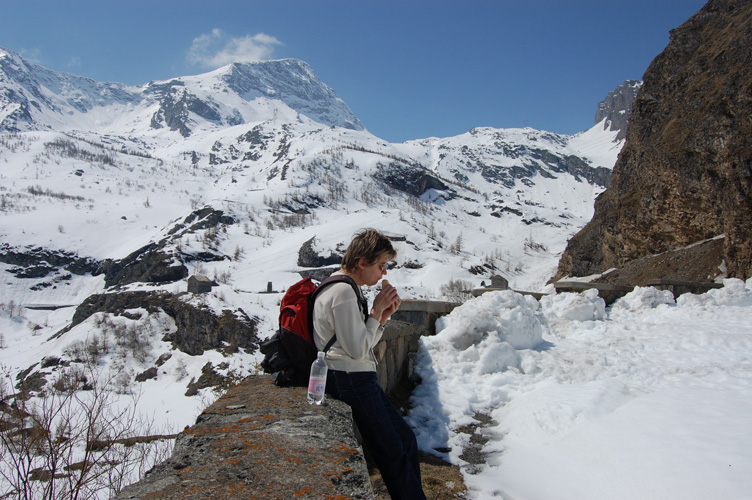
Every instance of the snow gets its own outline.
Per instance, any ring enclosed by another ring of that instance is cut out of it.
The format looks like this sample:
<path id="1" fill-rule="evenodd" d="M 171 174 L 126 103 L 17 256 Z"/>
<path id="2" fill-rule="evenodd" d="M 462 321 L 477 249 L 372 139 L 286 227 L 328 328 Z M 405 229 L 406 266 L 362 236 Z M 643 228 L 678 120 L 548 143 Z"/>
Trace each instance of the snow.
<path id="1" fill-rule="evenodd" d="M 726 279 L 723 287 L 700 295 L 681 295 L 675 302 L 669 292 L 639 287 L 607 308 L 593 291 L 546 296 L 538 303 L 511 291 L 489 292 L 457 308 L 438 325 L 443 329 L 434 337 L 423 338 L 415 369 L 424 379 L 413 395 L 409 421 L 415 428 L 421 448 L 461 465 L 473 499 L 661 499 L 703 500 L 708 498 L 745 499 L 752 486 L 752 280 Z M 473 425 L 486 441 L 481 450 L 485 464 L 472 463 L 465 454 L 470 438 L 467 425 Z"/>
<path id="2" fill-rule="evenodd" d="M 550 167 L 542 158 L 576 156 L 592 167 L 612 168 L 622 145 L 602 123 L 572 137 L 529 129 L 477 128 L 459 136 L 389 144 L 364 130 L 352 130 L 320 124 L 269 95 L 246 101 L 239 96 L 212 94 L 224 71 L 181 79 L 194 94 L 218 106 L 223 117 L 241 115 L 245 124 L 223 127 L 191 114 L 192 136 L 148 126 L 158 103 L 132 97 L 146 90 L 114 86 L 110 90 L 130 98 L 96 97 L 97 82 L 88 81 L 91 110 L 45 111 L 47 130 L 0 135 L 1 196 L 0 243 L 4 249 L 63 251 L 98 261 L 118 260 L 152 242 L 188 257 L 209 250 L 233 258 L 213 262 L 185 261 L 189 275 L 227 276 L 210 294 L 186 299 L 217 311 L 241 309 L 257 319 L 261 339 L 275 332 L 281 293 L 300 278 L 297 262 L 299 247 L 314 236 L 321 255 L 345 247 L 356 230 L 369 226 L 399 237 L 396 265 L 388 275 L 404 299 L 444 299 L 442 287 L 454 279 L 475 287 L 492 274 L 503 274 L 514 290 L 553 292 L 549 282 L 568 240 L 592 218 L 594 199 L 604 188 Z M 423 339 L 415 367 L 424 380 L 414 394 L 409 418 L 423 449 L 461 465 L 472 499 L 666 499 L 746 498 L 752 489 L 752 402 L 750 384 L 752 369 L 752 284 L 728 279 L 722 288 L 699 295 L 672 296 L 653 288 L 639 288 L 607 308 L 595 291 L 544 296 L 540 301 L 515 291 L 491 292 L 469 301 L 438 322 L 440 334 Z M 44 278 L 16 278 L 13 265 L 0 262 L 0 364 L 13 377 L 49 356 L 59 356 L 106 335 L 112 349 L 97 357 L 98 376 L 111 381 L 116 405 L 134 404 L 165 435 L 193 424 L 199 412 L 218 395 L 209 388 L 185 397 L 186 386 L 209 361 L 223 374 L 241 376 L 256 372 L 261 354 L 242 351 L 226 355 L 213 351 L 191 357 L 161 339 L 176 326 L 166 314 L 131 310 L 127 315 L 97 314 L 68 330 L 76 307 L 91 295 L 106 292 L 104 276 L 70 274 L 59 266 Z M 420 202 L 375 180 L 377 174 L 392 163 L 422 166 L 456 192 L 454 199 L 434 190 Z M 207 205 L 235 219 L 208 245 L 204 231 L 170 233 L 192 212 Z M 326 199 L 340 184 L 347 187 L 343 196 L 313 210 L 305 223 L 286 228 L 277 218 L 291 214 L 273 203 L 308 196 Z M 148 340 L 137 356 L 115 342 L 115 328 L 137 329 Z M 48 145 L 64 140 L 87 152 L 112 156 L 110 164 L 66 155 Z M 122 290 L 185 292 L 185 281 L 163 285 L 133 283 Z M 157 365 L 157 378 L 135 383 L 135 376 Z M 55 81 L 84 86 L 81 79 L 58 75 Z M 36 304 L 66 306 L 51 311 L 23 307 Z M 508 175 L 511 168 L 533 172 L 525 178 Z M 49 368 L 49 383 L 60 374 Z M 270 281 L 275 293 L 264 293 Z M 460 240 L 461 250 L 449 251 Z"/>
<path id="3" fill-rule="evenodd" d="M 608 168 L 612 168 L 624 144 L 625 140 L 617 140 L 618 131 L 612 131 L 607 129 L 607 118 L 606 117 L 593 127 L 572 137 L 569 142 L 569 146 L 574 150 L 594 161 L 594 166 L 602 166 Z"/>
<path id="4" fill-rule="evenodd" d="M 487 293 L 466 303 L 440 322 L 441 334 L 423 340 L 416 367 L 424 381 L 415 394 L 409 419 L 423 448 L 462 466 L 473 499 L 660 498 L 743 498 L 750 485 L 750 374 L 752 307 L 750 284 L 728 279 L 724 287 L 701 295 L 682 295 L 678 301 L 653 288 L 639 288 L 607 308 L 595 293 L 546 295 L 540 301 L 512 291 Z M 519 216 L 490 217 L 483 203 L 474 203 L 472 192 L 419 214 L 397 194 L 372 205 L 351 197 L 333 208 L 321 207 L 306 227 L 268 229 L 271 210 L 264 198 L 282 199 L 293 186 L 322 191 L 303 169 L 291 169 L 285 182 L 266 178 L 275 144 L 254 169 L 236 170 L 231 165 L 192 167 L 182 152 L 210 150 L 213 143 L 241 135 L 255 124 L 232 128 L 230 135 L 210 134 L 145 150 L 162 156 L 149 158 L 117 153 L 114 167 L 45 154 L 45 144 L 63 136 L 47 131 L 8 136 L 3 152 L 4 198 L 14 206 L 0 218 L 2 242 L 14 246 L 69 250 L 86 257 L 119 259 L 146 244 L 163 238 L 195 208 L 209 202 L 237 220 L 217 242 L 219 252 L 230 255 L 240 246 L 240 259 L 189 264 L 189 273 L 230 274 L 231 278 L 201 299 L 215 311 L 240 308 L 259 319 L 261 338 L 275 331 L 280 293 L 299 278 L 296 252 L 312 236 L 322 254 L 345 245 L 358 229 L 370 226 L 407 239 L 397 244 L 397 266 L 388 273 L 404 298 L 442 298 L 439 288 L 450 280 L 464 280 L 476 286 L 487 277 L 469 274 L 468 267 L 492 261 L 516 290 L 544 291 L 568 238 L 589 220 L 597 187 L 567 178 L 535 178 L 535 185 L 493 188 L 528 219 L 540 218 L 544 223 L 524 224 Z M 139 409 L 165 434 L 185 428 L 217 395 L 208 388 L 186 398 L 186 384 L 209 362 L 228 365 L 221 373 L 254 374 L 261 355 L 241 352 L 229 357 L 213 352 L 191 357 L 161 340 L 164 329 L 174 328 L 168 318 L 109 318 L 150 333 L 150 346 L 141 362 L 116 349 L 98 361 L 103 376 L 121 377 L 117 404 L 128 405 L 139 394 Z M 0 290 L 0 364 L 16 373 L 103 333 L 93 317 L 55 338 L 71 322 L 74 306 L 48 311 L 19 307 L 34 304 L 79 305 L 87 296 L 105 291 L 103 276 L 75 275 L 46 287 L 51 278 L 17 279 L 9 271 L 15 266 L 0 264 L 4 285 Z M 333 165 L 354 161 L 359 169 L 337 168 L 336 173 L 355 186 L 388 156 L 438 157 L 427 144 L 389 145 L 362 131 L 331 129 L 301 122 L 292 146 L 293 163 L 311 164 L 325 157 L 327 144 L 352 144 Z M 465 450 L 473 447 L 467 428 L 475 428 L 487 440 L 480 450 L 483 460 L 470 460 Z M 159 367 L 158 377 L 138 384 L 132 380 L 168 351 L 172 356 Z M 460 150 L 471 138 L 495 132 L 485 129 L 443 142 L 445 153 Z M 527 129 L 498 133 L 534 145 L 545 134 Z M 199 233 L 179 240 L 185 253 L 203 251 Z M 128 289 L 184 291 L 185 282 L 159 286 L 133 284 Z M 32 185 L 69 197 L 32 196 L 25 190 Z M 464 249 L 455 256 L 446 249 L 461 235 Z M 278 127 L 265 124 L 264 134 L 278 134 Z M 402 265 L 409 261 L 423 265 L 415 270 Z M 276 293 L 262 294 L 270 280 Z M 83 149 L 89 143 L 67 136 Z M 130 141 L 127 148 L 138 150 L 139 141 Z M 524 245 L 526 241 L 542 244 L 544 249 Z M 437 162 L 431 168 L 448 175 Z"/>

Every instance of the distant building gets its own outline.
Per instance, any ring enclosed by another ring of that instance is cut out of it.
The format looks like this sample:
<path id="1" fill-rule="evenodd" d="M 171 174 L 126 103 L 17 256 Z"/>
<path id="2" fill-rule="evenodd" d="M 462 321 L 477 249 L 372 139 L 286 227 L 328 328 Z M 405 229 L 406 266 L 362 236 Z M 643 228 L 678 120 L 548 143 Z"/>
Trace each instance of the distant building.
<path id="1" fill-rule="evenodd" d="M 188 278 L 188 285 L 187 289 L 189 293 L 207 293 L 211 291 L 212 286 L 217 286 L 217 283 L 205 276 L 201 275 L 194 275 Z"/>
<path id="2" fill-rule="evenodd" d="M 481 287 L 473 289 L 472 293 L 475 298 L 489 291 L 502 290 L 508 290 L 508 280 L 503 277 L 499 275 L 495 275 L 491 277 L 491 282 L 490 286 L 486 284 L 485 280 L 481 282 Z"/>
<path id="3" fill-rule="evenodd" d="M 508 280 L 499 275 L 495 275 L 491 277 L 491 288 L 504 290 L 508 289 Z"/>

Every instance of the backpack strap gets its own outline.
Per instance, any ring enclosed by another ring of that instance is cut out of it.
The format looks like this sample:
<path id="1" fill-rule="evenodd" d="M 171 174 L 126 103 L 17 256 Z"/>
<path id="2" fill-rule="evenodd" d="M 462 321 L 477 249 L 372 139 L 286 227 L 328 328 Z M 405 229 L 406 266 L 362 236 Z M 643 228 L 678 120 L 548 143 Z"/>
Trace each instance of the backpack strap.
<path id="1" fill-rule="evenodd" d="M 345 282 L 351 285 L 361 308 L 365 316 L 365 322 L 368 318 L 368 302 L 362 295 L 360 288 L 351 277 L 343 274 L 336 274 L 328 277 L 323 280 L 310 296 L 309 313 L 309 331 L 313 334 L 314 330 L 313 325 L 313 318 L 315 301 L 318 294 L 326 287 L 332 284 L 340 282 Z M 336 340 L 336 333 L 327 343 L 322 351 L 327 353 Z"/>

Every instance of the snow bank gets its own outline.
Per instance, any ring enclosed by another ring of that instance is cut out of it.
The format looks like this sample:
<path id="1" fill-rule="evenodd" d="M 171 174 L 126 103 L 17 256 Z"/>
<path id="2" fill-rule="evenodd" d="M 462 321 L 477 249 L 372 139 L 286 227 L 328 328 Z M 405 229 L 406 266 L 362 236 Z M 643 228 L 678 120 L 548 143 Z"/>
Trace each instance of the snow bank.
<path id="1" fill-rule="evenodd" d="M 665 290 L 661 290 L 651 287 L 636 287 L 633 291 L 615 301 L 611 308 L 610 315 L 612 319 L 633 313 L 639 314 L 643 310 L 656 308 L 662 305 L 674 305 L 675 301 L 672 292 Z"/>
<path id="2" fill-rule="evenodd" d="M 415 370 L 424 380 L 414 393 L 408 421 L 414 427 L 421 448 L 461 466 L 472 499 L 624 499 L 663 500 L 670 497 L 691 500 L 748 498 L 752 487 L 752 309 L 752 281 L 726 280 L 723 287 L 701 295 L 681 295 L 675 303 L 670 293 L 640 286 L 607 308 L 595 291 L 547 296 L 538 303 L 511 291 L 490 293 L 465 303 L 441 321 L 438 335 L 422 339 Z"/>
<path id="3" fill-rule="evenodd" d="M 540 344 L 545 328 L 545 321 L 540 313 L 539 303 L 530 296 L 524 296 L 509 290 L 486 293 L 474 300 L 470 301 L 455 309 L 451 314 L 437 322 L 438 336 L 424 338 L 427 346 L 435 346 L 448 343 L 458 351 L 464 351 L 479 345 L 488 345 L 500 342 L 509 343 L 514 349 L 531 349 Z"/>
<path id="4" fill-rule="evenodd" d="M 448 423 L 462 425 L 475 423 L 474 414 L 501 404 L 506 398 L 504 373 L 510 370 L 515 371 L 535 370 L 535 364 L 523 353 L 540 346 L 548 327 L 537 300 L 508 290 L 489 292 L 464 304 L 437 323 L 437 336 L 421 338 L 422 345 L 416 361 L 416 370 L 423 383 L 414 391 L 412 417 L 413 421 L 420 422 L 417 434 L 425 449 L 446 448 L 456 436 L 448 427 Z"/>
<path id="5" fill-rule="evenodd" d="M 752 277 L 745 282 L 738 279 L 725 279 L 723 288 L 711 290 L 704 294 L 700 295 L 687 294 L 680 296 L 677 300 L 677 304 L 681 307 L 691 308 L 694 307 L 703 308 L 723 306 L 752 307 Z"/>

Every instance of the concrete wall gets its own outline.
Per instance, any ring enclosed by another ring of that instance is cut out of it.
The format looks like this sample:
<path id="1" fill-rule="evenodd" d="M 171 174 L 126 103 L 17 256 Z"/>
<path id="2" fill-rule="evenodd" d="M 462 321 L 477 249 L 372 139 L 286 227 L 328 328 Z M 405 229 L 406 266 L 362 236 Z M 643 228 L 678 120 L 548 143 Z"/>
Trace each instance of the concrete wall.
<path id="1" fill-rule="evenodd" d="M 451 312 L 458 304 L 449 302 L 416 300 L 402 301 L 400 308 L 385 325 L 384 335 L 374 351 L 378 362 L 378 379 L 381 386 L 388 393 L 392 392 L 402 382 L 413 377 L 413 365 L 421 336 L 435 334 L 435 322 L 437 318 Z"/>

